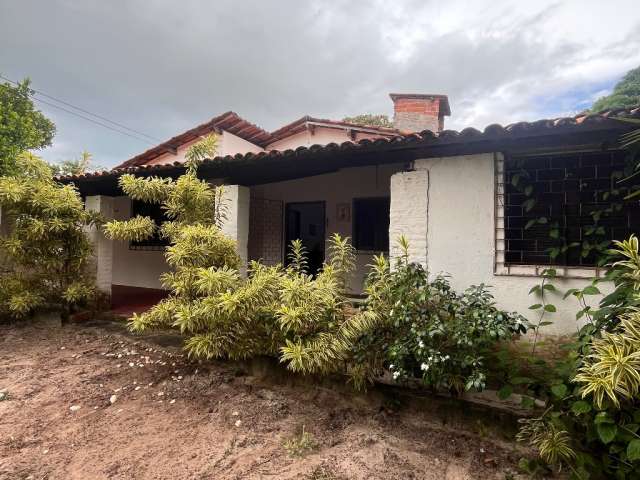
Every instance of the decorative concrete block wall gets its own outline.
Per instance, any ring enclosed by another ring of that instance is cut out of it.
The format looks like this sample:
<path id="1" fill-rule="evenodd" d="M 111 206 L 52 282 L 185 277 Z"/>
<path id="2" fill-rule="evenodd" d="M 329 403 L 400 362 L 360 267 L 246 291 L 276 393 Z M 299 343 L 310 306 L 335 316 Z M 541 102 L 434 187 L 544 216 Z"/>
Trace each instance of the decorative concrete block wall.
<path id="1" fill-rule="evenodd" d="M 227 207 L 227 219 L 222 227 L 222 231 L 231 238 L 236 241 L 237 245 L 238 253 L 241 259 L 241 273 L 246 274 L 246 266 L 248 259 L 249 221 L 250 215 L 250 188 L 238 185 L 224 185 L 224 201 Z"/>
<path id="2" fill-rule="evenodd" d="M 394 259 L 402 253 L 398 246 L 398 239 L 403 235 L 409 243 L 409 258 L 411 262 L 415 262 L 427 267 L 427 248 L 429 193 L 429 172 L 425 170 L 414 171 L 400 172 L 392 175 L 390 187 L 391 193 L 389 238 L 390 244 L 390 253 L 392 264 L 396 263 Z"/>

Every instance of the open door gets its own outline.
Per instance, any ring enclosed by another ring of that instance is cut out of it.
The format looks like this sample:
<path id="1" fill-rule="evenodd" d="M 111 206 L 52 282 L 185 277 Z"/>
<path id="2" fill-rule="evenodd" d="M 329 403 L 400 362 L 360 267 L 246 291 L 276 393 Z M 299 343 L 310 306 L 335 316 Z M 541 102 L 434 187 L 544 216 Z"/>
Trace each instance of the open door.
<path id="1" fill-rule="evenodd" d="M 325 203 L 321 201 L 315 202 L 287 203 L 286 207 L 285 222 L 285 239 L 286 243 L 285 252 L 285 265 L 289 264 L 289 254 L 291 250 L 291 242 L 299 238 L 307 251 L 308 255 L 309 273 L 316 275 L 320 270 L 325 258 Z"/>

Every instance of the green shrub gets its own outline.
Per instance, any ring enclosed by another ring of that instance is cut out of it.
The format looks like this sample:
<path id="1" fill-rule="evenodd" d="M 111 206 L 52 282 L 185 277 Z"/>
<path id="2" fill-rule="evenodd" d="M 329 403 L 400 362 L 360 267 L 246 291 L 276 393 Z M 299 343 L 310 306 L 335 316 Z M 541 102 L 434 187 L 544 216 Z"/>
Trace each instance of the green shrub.
<path id="1" fill-rule="evenodd" d="M 581 330 L 566 359 L 553 366 L 544 364 L 548 375 L 526 379 L 526 388 L 547 399 L 548 407 L 542 416 L 524 420 L 518 439 L 538 448 L 542 461 L 557 469 L 568 466 L 572 478 L 581 479 L 595 478 L 639 479 L 640 474 L 640 313 L 637 308 L 640 291 L 640 258 L 637 238 L 633 236 L 627 241 L 614 243 L 617 247 L 608 253 L 620 260 L 612 262 L 608 278 L 614 279 L 615 291 L 602 300 L 599 309 L 590 309 L 587 323 Z"/>
<path id="2" fill-rule="evenodd" d="M 143 331 L 153 328 L 175 328 L 186 336 L 185 347 L 189 355 L 200 358 L 247 358 L 258 355 L 275 355 L 294 372 L 326 374 L 342 370 L 354 342 L 371 324 L 371 316 L 366 312 L 350 315 L 344 295 L 345 287 L 355 264 L 355 255 L 349 239 L 335 235 L 330 238 L 329 258 L 317 276 L 310 276 L 306 269 L 307 262 L 301 242 L 294 242 L 292 264 L 286 269 L 279 265 L 268 267 L 256 262 L 250 262 L 247 278 L 243 278 L 238 271 L 240 264 L 235 243 L 223 234 L 221 227 L 226 218 L 222 187 L 212 187 L 197 177 L 198 162 L 215 152 L 216 138 L 210 137 L 189 149 L 187 172 L 176 180 L 156 178 L 138 178 L 131 175 L 122 176 L 119 182 L 123 192 L 133 199 L 160 204 L 169 219 L 160 226 L 160 234 L 170 241 L 164 257 L 172 271 L 162 276 L 163 285 L 171 291 L 170 295 L 147 312 L 131 317 L 129 324 L 132 331 Z M 137 217 L 124 221 L 112 221 L 105 225 L 105 234 L 111 238 L 125 240 L 141 240 L 154 234 L 156 226 L 149 217 Z"/>
<path id="3" fill-rule="evenodd" d="M 366 286 L 367 300 L 365 310 L 374 312 L 378 325 L 359 340 L 350 372 L 356 384 L 360 385 L 386 368 L 397 382 L 418 378 L 427 386 L 460 392 L 471 389 L 482 390 L 485 386 L 487 368 L 484 357 L 499 342 L 508 340 L 527 331 L 529 323 L 520 315 L 498 310 L 485 285 L 471 286 L 462 295 L 454 292 L 445 276 L 437 276 L 430 281 L 428 274 L 421 265 L 408 262 L 407 243 L 401 238 L 400 243 L 405 252 L 399 259 L 395 268 L 391 270 L 388 261 L 382 257 L 377 257 Z"/>
<path id="4" fill-rule="evenodd" d="M 283 447 L 289 456 L 294 457 L 302 457 L 304 456 L 316 448 L 316 443 L 312 434 L 305 430 L 305 426 L 303 425 L 300 432 L 283 442 Z"/>
<path id="5" fill-rule="evenodd" d="M 65 317 L 75 306 L 92 298 L 95 292 L 91 273 L 86 270 L 92 253 L 92 246 L 85 232 L 85 228 L 96 223 L 99 219 L 95 214 L 85 211 L 81 197 L 72 185 L 59 185 L 54 180 L 48 164 L 26 151 L 17 158 L 18 175 L 0 177 L 0 205 L 2 209 L 2 221 L 11 225 L 8 234 L 0 239 L 0 256 L 2 260 L 2 271 L 0 275 L 0 317 L 10 316 L 16 318 L 27 316 L 39 308 L 60 308 Z"/>

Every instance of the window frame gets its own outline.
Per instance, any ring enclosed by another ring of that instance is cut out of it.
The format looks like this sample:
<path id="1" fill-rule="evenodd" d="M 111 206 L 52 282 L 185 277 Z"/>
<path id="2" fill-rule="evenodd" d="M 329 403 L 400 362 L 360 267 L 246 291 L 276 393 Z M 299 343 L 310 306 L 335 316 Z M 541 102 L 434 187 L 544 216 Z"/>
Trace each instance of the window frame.
<path id="1" fill-rule="evenodd" d="M 386 250 L 373 248 L 359 248 L 356 229 L 357 225 L 357 208 L 356 206 L 357 202 L 372 200 L 386 200 L 389 204 L 389 223 L 390 221 L 390 205 L 391 197 L 389 196 L 382 195 L 378 196 L 354 197 L 351 202 L 352 216 L 352 237 L 353 245 L 356 251 L 357 252 L 362 254 L 379 253 L 388 253 L 390 248 L 390 241 L 387 236 L 387 246 Z M 388 226 L 387 231 L 388 233 Z"/>
<path id="2" fill-rule="evenodd" d="M 554 269 L 557 277 L 569 279 L 582 279 L 603 278 L 608 268 L 595 266 L 572 266 L 552 264 L 526 265 L 509 264 L 505 262 L 506 241 L 505 234 L 505 153 L 498 152 L 494 154 L 494 247 L 494 276 L 513 276 L 536 277 L 541 276 L 544 270 Z M 584 153 L 594 152 L 592 148 L 582 150 L 538 152 L 528 154 L 518 154 L 519 157 L 561 154 Z"/>

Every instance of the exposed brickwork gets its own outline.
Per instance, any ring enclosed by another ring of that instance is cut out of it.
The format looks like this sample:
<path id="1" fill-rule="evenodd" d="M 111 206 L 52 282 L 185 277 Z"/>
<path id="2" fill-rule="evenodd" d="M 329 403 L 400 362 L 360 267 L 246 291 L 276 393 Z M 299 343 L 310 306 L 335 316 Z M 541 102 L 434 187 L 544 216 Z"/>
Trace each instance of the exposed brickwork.
<path id="1" fill-rule="evenodd" d="M 282 243 L 283 231 L 283 202 L 279 200 L 272 200 L 261 198 L 251 198 L 250 219 L 249 248 L 249 260 L 262 260 L 263 264 L 274 265 L 283 261 L 282 255 L 283 249 Z"/>
<path id="2" fill-rule="evenodd" d="M 448 107 L 443 102 L 446 97 L 434 95 L 435 96 L 423 95 L 406 95 L 390 94 L 394 104 L 394 126 L 398 129 L 403 131 L 420 132 L 426 130 L 430 130 L 435 132 L 443 130 L 443 124 L 444 116 L 449 114 Z"/>

